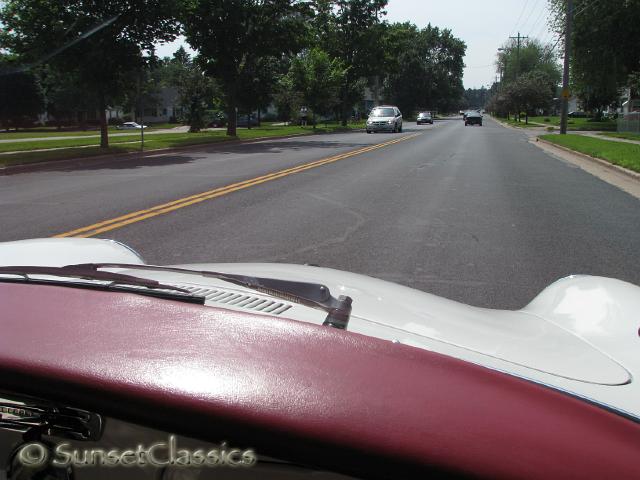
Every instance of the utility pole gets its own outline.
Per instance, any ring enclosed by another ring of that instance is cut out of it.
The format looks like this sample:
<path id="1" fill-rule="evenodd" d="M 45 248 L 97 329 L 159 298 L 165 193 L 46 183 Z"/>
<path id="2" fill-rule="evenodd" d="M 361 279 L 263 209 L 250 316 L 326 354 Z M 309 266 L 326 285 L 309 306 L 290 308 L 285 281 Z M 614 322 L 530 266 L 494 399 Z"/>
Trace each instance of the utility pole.
<path id="1" fill-rule="evenodd" d="M 561 111 L 560 134 L 567 134 L 568 107 L 568 102 L 570 94 L 569 89 L 569 70 L 570 62 L 571 40 L 573 9 L 573 0 L 567 0 L 566 11 L 565 40 L 565 47 L 563 69 L 562 103 L 561 107 Z"/>
<path id="2" fill-rule="evenodd" d="M 516 80 L 518 79 L 520 71 L 520 52 L 521 40 L 528 39 L 529 37 L 520 35 L 519 31 L 517 37 L 508 37 L 511 39 L 516 39 L 517 41 L 517 45 L 516 72 Z M 519 123 L 520 119 L 520 108 L 518 105 L 518 110 L 516 113 L 517 117 L 516 119 Z"/>
<path id="3" fill-rule="evenodd" d="M 520 69 L 520 54 L 521 40 L 528 39 L 529 37 L 520 35 L 519 31 L 517 37 L 512 36 L 508 38 L 512 39 L 516 39 L 517 41 L 517 56 L 516 75 L 516 79 L 518 78 Z"/>

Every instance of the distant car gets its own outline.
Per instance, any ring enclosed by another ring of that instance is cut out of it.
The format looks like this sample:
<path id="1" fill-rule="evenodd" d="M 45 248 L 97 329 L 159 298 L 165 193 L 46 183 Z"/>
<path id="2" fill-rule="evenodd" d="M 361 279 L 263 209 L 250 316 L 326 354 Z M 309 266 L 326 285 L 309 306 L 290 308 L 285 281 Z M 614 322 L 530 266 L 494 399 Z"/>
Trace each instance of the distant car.
<path id="1" fill-rule="evenodd" d="M 577 111 L 573 111 L 568 113 L 568 117 L 573 118 L 585 118 L 589 115 L 585 112 Z"/>
<path id="2" fill-rule="evenodd" d="M 426 123 L 431 124 L 433 124 L 433 120 L 431 112 L 427 111 L 423 112 L 418 113 L 416 124 L 419 125 Z"/>
<path id="3" fill-rule="evenodd" d="M 117 126 L 116 125 L 116 129 L 121 130 L 131 130 L 148 128 L 148 126 L 146 125 L 141 125 L 135 122 L 126 122 L 122 124 Z"/>
<path id="4" fill-rule="evenodd" d="M 366 132 L 371 133 L 379 131 L 402 132 L 403 119 L 402 114 L 398 108 L 394 106 L 380 106 L 375 108 L 370 112 L 369 117 L 366 123 Z"/>
<path id="5" fill-rule="evenodd" d="M 465 126 L 478 124 L 476 125 L 482 126 L 482 116 L 479 112 L 475 111 L 470 111 L 466 113 L 465 122 Z"/>

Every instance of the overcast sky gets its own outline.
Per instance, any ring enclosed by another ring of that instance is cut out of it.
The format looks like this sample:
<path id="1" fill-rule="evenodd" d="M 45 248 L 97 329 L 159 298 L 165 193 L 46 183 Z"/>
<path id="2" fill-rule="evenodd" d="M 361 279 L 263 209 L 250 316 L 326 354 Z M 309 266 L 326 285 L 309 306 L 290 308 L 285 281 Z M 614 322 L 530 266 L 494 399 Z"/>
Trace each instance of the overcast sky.
<path id="1" fill-rule="evenodd" d="M 465 41 L 467 48 L 465 60 L 464 82 L 465 88 L 476 88 L 489 85 L 495 80 L 495 52 L 511 35 L 516 36 L 518 31 L 523 35 L 549 42 L 553 38 L 547 27 L 547 19 L 548 13 L 547 0 L 390 0 L 387 9 L 387 20 L 391 22 L 411 22 L 422 28 L 429 23 L 438 27 L 451 29 L 455 36 Z M 160 46 L 157 52 L 159 56 L 170 56 L 185 40 L 181 39 L 173 43 Z"/>

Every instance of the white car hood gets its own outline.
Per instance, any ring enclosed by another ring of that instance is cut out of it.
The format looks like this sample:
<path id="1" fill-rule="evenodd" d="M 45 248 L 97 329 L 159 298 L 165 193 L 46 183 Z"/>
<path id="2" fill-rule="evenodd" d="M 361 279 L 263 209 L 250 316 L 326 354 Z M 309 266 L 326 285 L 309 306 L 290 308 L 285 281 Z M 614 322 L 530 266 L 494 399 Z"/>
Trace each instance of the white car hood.
<path id="1" fill-rule="evenodd" d="M 573 276 L 558 281 L 548 287 L 523 309 L 516 311 L 493 310 L 470 306 L 396 284 L 357 274 L 319 267 L 281 264 L 197 264 L 178 266 L 186 269 L 215 271 L 326 284 L 334 296 L 347 295 L 353 298 L 353 308 L 348 330 L 437 352 L 482 365 L 564 390 L 640 418 L 640 383 L 633 380 L 640 375 L 639 337 L 640 287 L 621 281 L 601 277 Z M 215 279 L 189 274 L 131 269 L 129 273 L 184 287 L 207 298 L 206 305 L 284 317 L 319 324 L 324 320 L 324 312 L 277 299 Z M 0 243 L 0 264 L 27 265 L 64 265 L 73 263 L 110 262 L 137 264 L 143 262 L 137 254 L 123 244 L 97 239 L 51 239 L 47 240 Z M 46 241 L 47 252 L 41 250 Z"/>

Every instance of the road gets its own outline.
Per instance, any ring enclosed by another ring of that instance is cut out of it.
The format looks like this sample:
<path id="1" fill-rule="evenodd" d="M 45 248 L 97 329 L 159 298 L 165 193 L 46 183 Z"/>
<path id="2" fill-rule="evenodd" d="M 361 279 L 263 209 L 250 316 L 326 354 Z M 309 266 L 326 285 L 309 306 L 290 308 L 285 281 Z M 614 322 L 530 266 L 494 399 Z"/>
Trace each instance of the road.
<path id="1" fill-rule="evenodd" d="M 611 276 L 640 285 L 640 202 L 632 196 L 572 165 L 551 157 L 527 141 L 526 135 L 486 119 L 483 127 L 465 127 L 461 121 L 447 120 L 428 126 L 406 125 L 403 134 L 342 133 L 263 141 L 247 144 L 222 144 L 118 162 L 99 161 L 80 166 L 59 166 L 40 171 L 0 177 L 0 241 L 64 234 L 114 238 L 136 248 L 149 263 L 234 262 L 269 262 L 312 263 L 374 276 L 475 305 L 499 308 L 521 308 L 550 282 L 572 273 Z"/>

